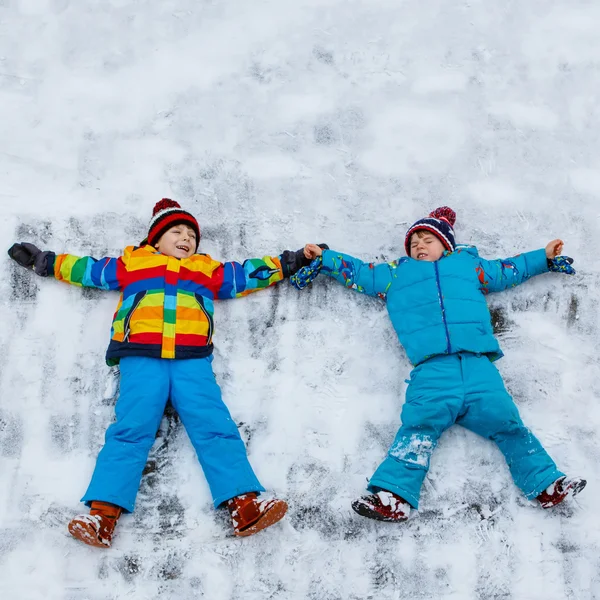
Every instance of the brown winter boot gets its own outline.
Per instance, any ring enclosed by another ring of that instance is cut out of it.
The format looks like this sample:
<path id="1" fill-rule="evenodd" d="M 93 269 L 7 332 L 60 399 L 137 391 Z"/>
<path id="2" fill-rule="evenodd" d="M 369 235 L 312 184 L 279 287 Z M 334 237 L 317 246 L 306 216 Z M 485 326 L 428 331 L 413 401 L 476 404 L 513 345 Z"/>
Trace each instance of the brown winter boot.
<path id="1" fill-rule="evenodd" d="M 234 529 L 235 536 L 250 536 L 274 524 L 283 518 L 289 507 L 285 501 L 277 499 L 258 501 L 256 493 L 247 493 L 235 497 L 227 501 L 227 507 L 230 513 Z"/>
<path id="2" fill-rule="evenodd" d="M 111 546 L 112 536 L 117 522 L 122 512 L 122 508 L 113 504 L 94 500 L 91 504 L 90 514 L 79 515 L 72 519 L 68 525 L 68 529 L 72 536 L 86 544 L 97 547 L 104 548 L 108 548 Z"/>

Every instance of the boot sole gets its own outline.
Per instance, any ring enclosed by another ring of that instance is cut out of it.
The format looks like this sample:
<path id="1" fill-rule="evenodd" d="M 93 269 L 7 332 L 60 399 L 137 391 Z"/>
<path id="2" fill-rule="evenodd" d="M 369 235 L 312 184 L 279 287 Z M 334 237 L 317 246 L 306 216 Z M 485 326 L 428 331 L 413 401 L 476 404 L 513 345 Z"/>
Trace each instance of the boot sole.
<path id="1" fill-rule="evenodd" d="M 392 522 L 396 523 L 408 521 L 408 516 L 401 518 L 397 518 L 387 517 L 378 512 L 367 505 L 359 501 L 354 501 L 351 505 L 354 511 L 361 516 L 372 519 L 385 522 Z"/>
<path id="2" fill-rule="evenodd" d="M 250 536 L 276 523 L 282 519 L 288 510 L 287 502 L 281 501 L 270 509 L 252 525 L 241 531 L 235 531 L 234 535 L 238 537 L 245 537 Z"/>
<path id="3" fill-rule="evenodd" d="M 87 545 L 95 547 L 107 549 L 110 548 L 110 544 L 103 544 L 98 537 L 98 533 L 92 524 L 81 521 L 71 521 L 68 526 L 69 533 L 76 539 Z"/>
<path id="4" fill-rule="evenodd" d="M 587 483 L 587 481 L 582 479 L 583 480 L 580 480 L 571 487 L 568 495 L 573 496 L 577 495 L 579 493 L 586 487 Z"/>

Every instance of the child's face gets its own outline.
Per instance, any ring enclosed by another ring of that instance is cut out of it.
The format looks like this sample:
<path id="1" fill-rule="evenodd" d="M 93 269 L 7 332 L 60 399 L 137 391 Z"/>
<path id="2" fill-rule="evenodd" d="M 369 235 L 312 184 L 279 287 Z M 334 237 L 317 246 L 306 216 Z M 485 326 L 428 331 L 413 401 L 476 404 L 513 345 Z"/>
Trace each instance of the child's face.
<path id="1" fill-rule="evenodd" d="M 414 233 L 411 238 L 410 249 L 410 257 L 417 260 L 434 262 L 441 258 L 445 250 L 444 246 L 437 236 L 423 230 Z"/>
<path id="2" fill-rule="evenodd" d="M 164 233 L 156 244 L 156 249 L 163 254 L 179 258 L 186 258 L 191 256 L 195 253 L 197 246 L 196 234 L 193 229 L 184 224 L 179 224 L 173 226 Z"/>

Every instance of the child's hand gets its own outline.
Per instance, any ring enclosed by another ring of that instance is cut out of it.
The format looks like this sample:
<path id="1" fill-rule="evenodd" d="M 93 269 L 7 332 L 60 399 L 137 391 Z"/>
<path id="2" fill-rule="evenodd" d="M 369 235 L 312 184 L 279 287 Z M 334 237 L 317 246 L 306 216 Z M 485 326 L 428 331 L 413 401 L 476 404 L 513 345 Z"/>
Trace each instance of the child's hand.
<path id="1" fill-rule="evenodd" d="M 547 244 L 546 248 L 545 248 L 547 259 L 551 260 L 560 255 L 562 251 L 564 245 L 563 241 L 559 239 L 555 239 Z"/>
<path id="2" fill-rule="evenodd" d="M 310 244 L 310 243 L 305 246 L 304 251 L 304 256 L 308 259 L 312 260 L 322 255 L 322 251 L 323 251 L 321 247 L 315 244 Z"/>
<path id="3" fill-rule="evenodd" d="M 327 244 L 322 243 L 317 245 L 313 244 L 307 244 L 303 251 L 304 259 L 309 262 L 291 276 L 290 283 L 295 287 L 300 290 L 304 288 L 314 280 L 318 275 L 322 266 L 322 251 L 329 248 Z"/>

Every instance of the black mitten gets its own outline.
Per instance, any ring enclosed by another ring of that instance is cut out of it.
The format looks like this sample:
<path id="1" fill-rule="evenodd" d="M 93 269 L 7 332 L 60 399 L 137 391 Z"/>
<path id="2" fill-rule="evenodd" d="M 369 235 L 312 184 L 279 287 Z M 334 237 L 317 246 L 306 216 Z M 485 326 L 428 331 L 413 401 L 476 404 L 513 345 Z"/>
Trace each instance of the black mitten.
<path id="1" fill-rule="evenodd" d="M 49 251 L 42 251 L 33 244 L 24 242 L 26 243 L 15 243 L 8 251 L 8 255 L 20 265 L 28 269 L 32 270 L 39 275 L 45 277 L 49 275 L 49 266 L 53 266 L 55 254 Z"/>
<path id="2" fill-rule="evenodd" d="M 283 274 L 285 278 L 289 277 L 297 272 L 302 267 L 310 265 L 311 259 L 306 258 L 304 254 L 304 248 L 294 251 L 286 250 L 279 256 L 282 266 Z M 318 244 L 319 247 L 323 249 L 329 249 L 328 244 Z"/>

